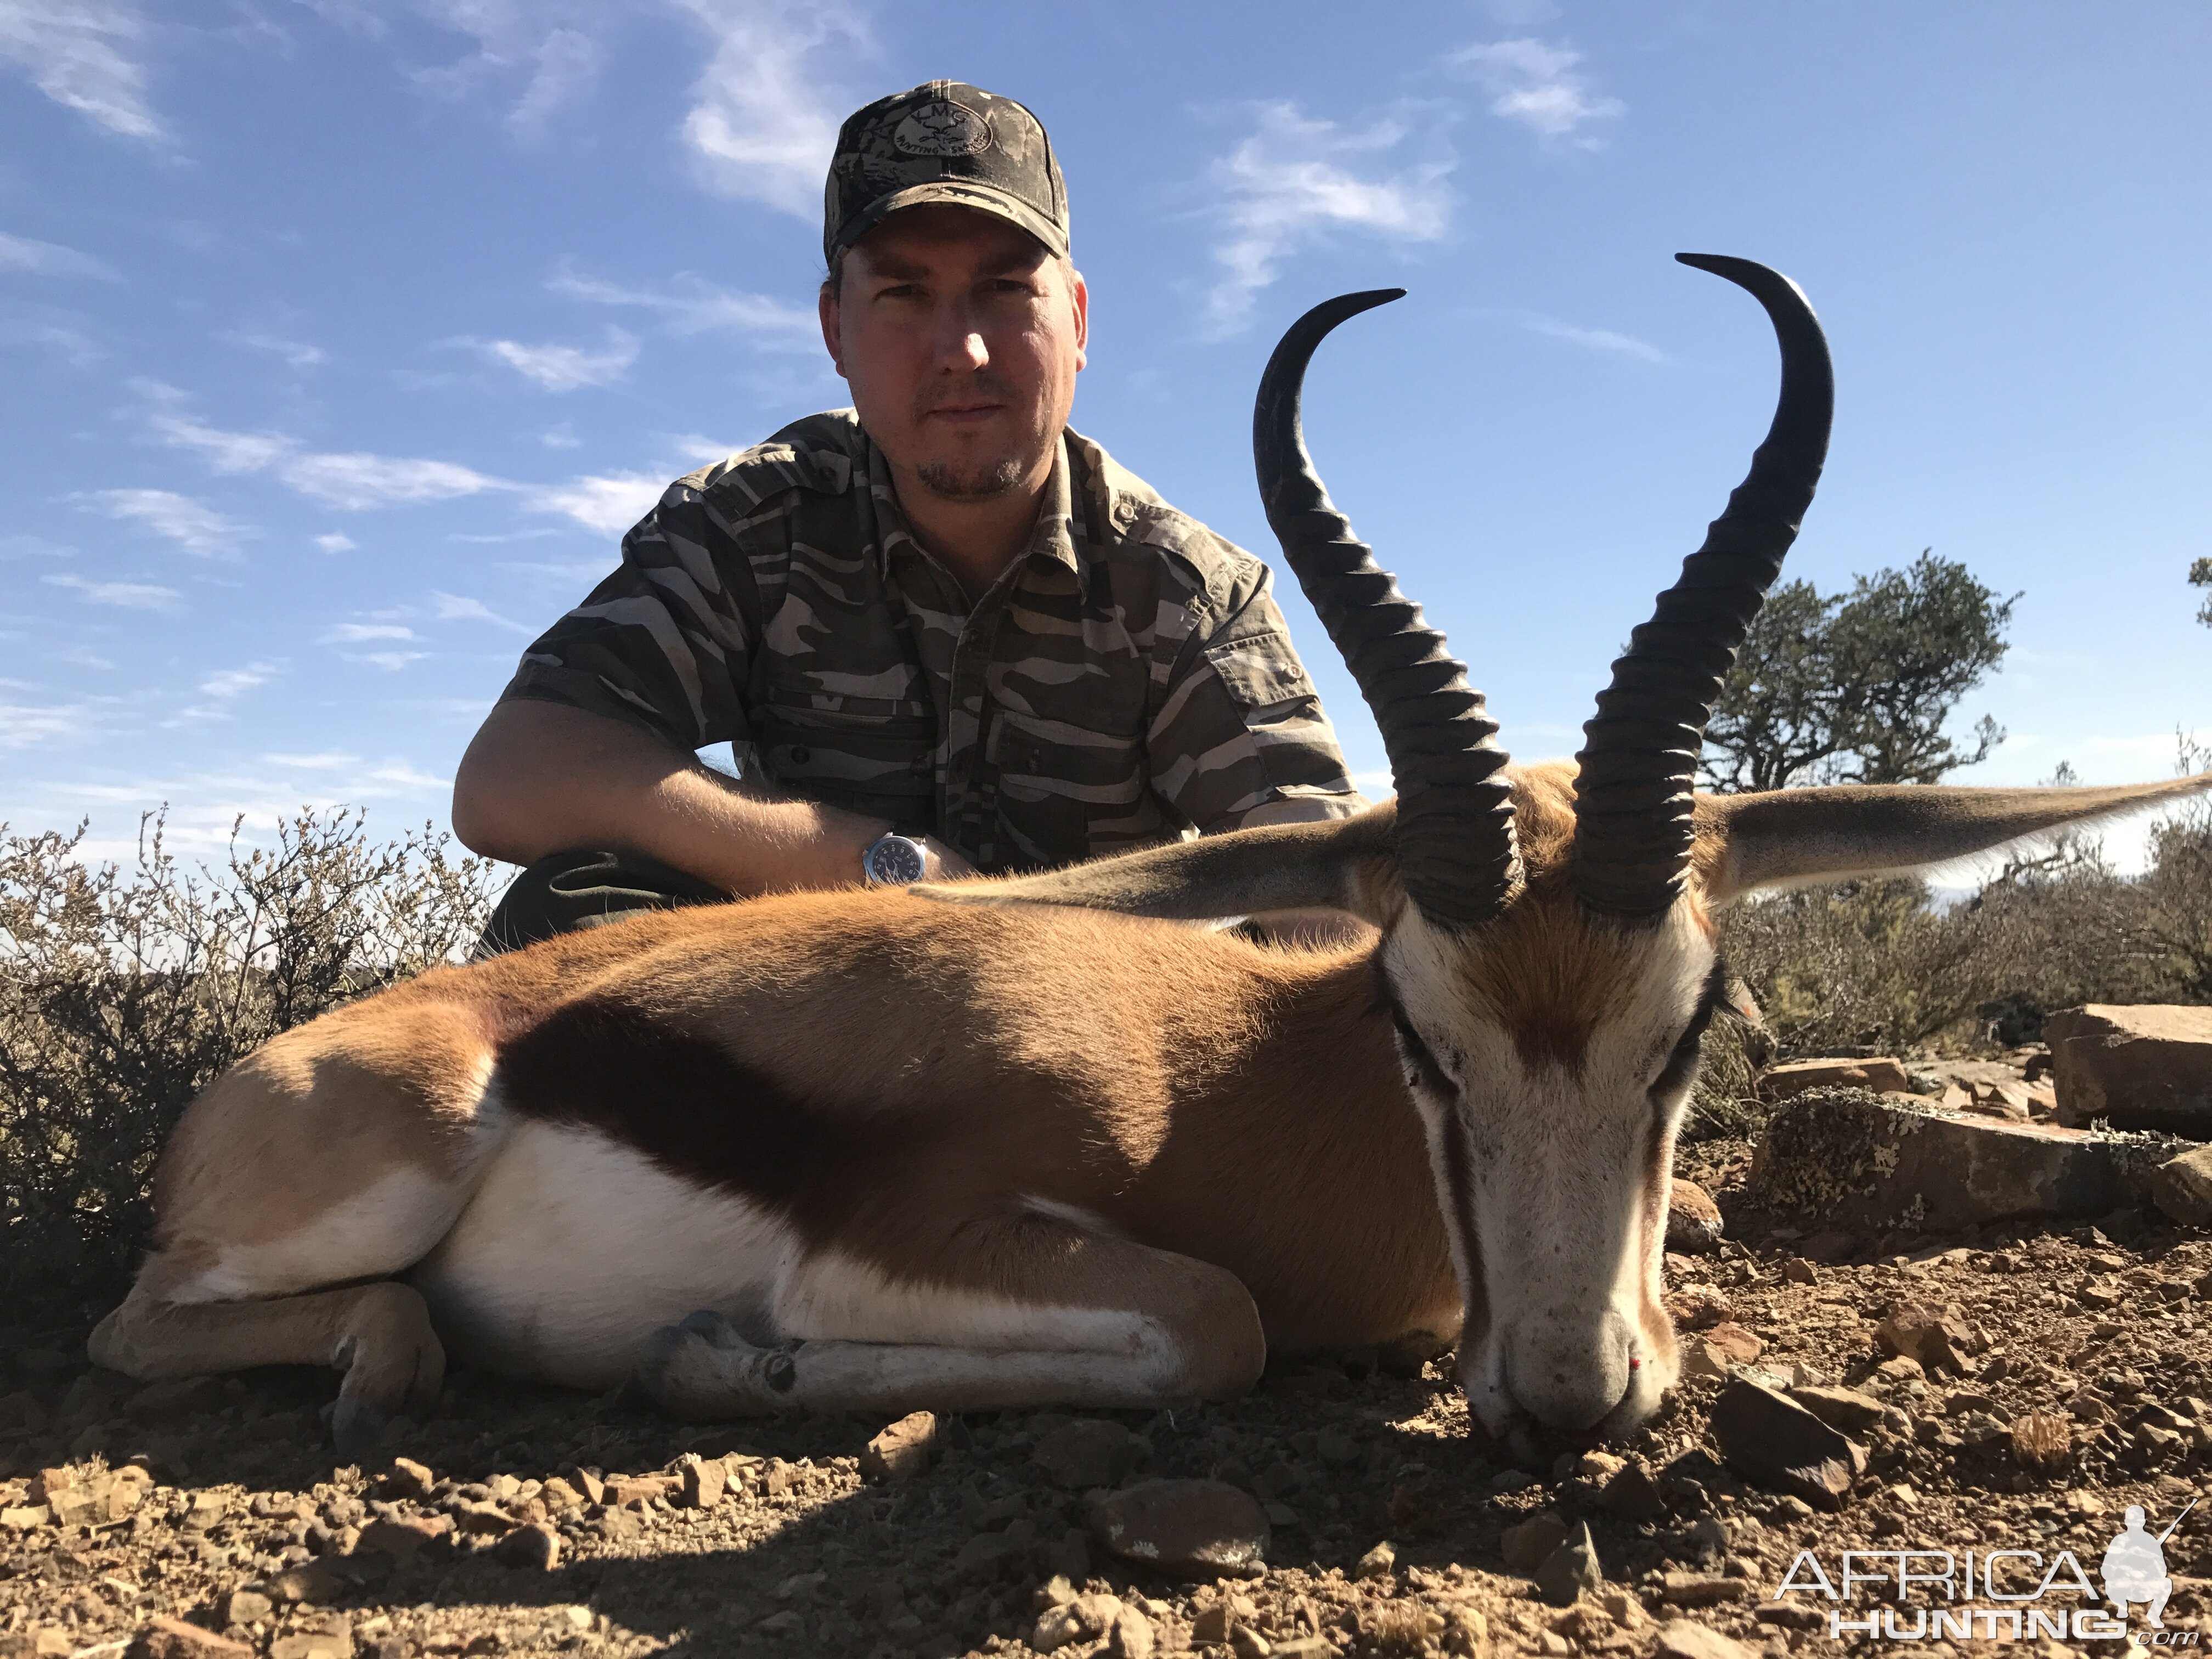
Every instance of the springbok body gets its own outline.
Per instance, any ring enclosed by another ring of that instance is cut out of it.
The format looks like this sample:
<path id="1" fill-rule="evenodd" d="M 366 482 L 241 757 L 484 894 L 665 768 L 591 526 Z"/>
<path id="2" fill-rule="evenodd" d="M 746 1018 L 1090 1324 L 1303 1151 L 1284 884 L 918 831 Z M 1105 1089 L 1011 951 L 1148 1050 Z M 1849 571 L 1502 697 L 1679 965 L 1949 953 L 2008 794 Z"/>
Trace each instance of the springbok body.
<path id="1" fill-rule="evenodd" d="M 1456 1343 L 1472 1411 L 1494 1433 L 1620 1434 L 1644 1420 L 1677 1373 L 1658 1274 L 1674 1132 L 1723 981 L 1711 915 L 1748 891 L 1929 864 L 2212 785 L 2212 777 L 2112 790 L 1811 789 L 1714 799 L 1691 795 L 1698 738 L 1723 674 L 1812 494 L 1828 423 L 1826 347 L 1795 288 L 1747 262 L 1699 259 L 1761 298 L 1784 345 L 1782 410 L 1745 485 L 1616 668 L 1579 763 L 1511 769 L 1458 665 L 1327 502 L 1297 434 L 1304 363 L 1328 327 L 1384 295 L 1331 301 L 1292 329 L 1263 382 L 1255 434 L 1270 520 L 1378 718 L 1400 797 L 1354 819 L 1243 831 L 1033 877 L 907 891 L 795 895 L 636 919 L 401 986 L 278 1038 L 230 1071 L 187 1111 L 157 1172 L 157 1246 L 128 1300 L 94 1334 L 95 1359 L 145 1379 L 274 1363 L 331 1363 L 346 1371 L 335 1424 L 342 1449 L 373 1443 L 386 1416 L 434 1395 L 447 1351 L 516 1376 L 597 1389 L 629 1376 L 677 1415 L 1164 1403 L 1241 1392 L 1274 1351 Z M 1380 931 L 1371 948 L 1275 951 L 1182 921 L 1316 904 L 1352 912 Z"/>

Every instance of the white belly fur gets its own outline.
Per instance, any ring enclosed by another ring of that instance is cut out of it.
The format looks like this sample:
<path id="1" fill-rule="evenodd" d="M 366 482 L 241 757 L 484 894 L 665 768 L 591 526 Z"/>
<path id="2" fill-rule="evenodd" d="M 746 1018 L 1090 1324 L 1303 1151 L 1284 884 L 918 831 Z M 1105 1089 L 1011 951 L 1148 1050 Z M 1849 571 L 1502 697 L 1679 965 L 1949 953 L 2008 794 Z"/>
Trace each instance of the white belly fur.
<path id="1" fill-rule="evenodd" d="M 730 1315 L 768 1303 L 797 1255 L 797 1243 L 782 1223 L 742 1198 L 674 1176 L 637 1152 L 588 1128 L 515 1121 L 466 1209 L 439 1246 L 409 1277 L 428 1300 L 439 1333 L 456 1358 L 521 1378 L 592 1389 L 611 1387 L 627 1377 L 640 1345 L 655 1330 L 704 1308 Z"/>

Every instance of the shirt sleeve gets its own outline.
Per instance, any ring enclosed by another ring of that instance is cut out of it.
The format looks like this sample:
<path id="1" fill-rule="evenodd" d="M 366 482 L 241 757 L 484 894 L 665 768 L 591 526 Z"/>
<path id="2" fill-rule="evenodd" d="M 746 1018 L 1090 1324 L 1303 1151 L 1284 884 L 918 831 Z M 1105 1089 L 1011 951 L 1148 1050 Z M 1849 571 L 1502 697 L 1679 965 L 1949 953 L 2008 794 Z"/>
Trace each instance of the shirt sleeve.
<path id="1" fill-rule="evenodd" d="M 750 743 L 752 734 L 743 695 L 759 625 L 758 592 L 750 562 L 729 526 L 690 478 L 672 484 L 654 509 L 624 537 L 620 566 L 528 648 L 501 698 L 553 702 L 645 726 L 680 748 L 694 750 L 720 742 Z"/>
<path id="2" fill-rule="evenodd" d="M 1304 811 L 1271 811 L 1268 817 L 1351 816 L 1366 805 L 1351 781 L 1334 731 L 1289 636 L 1285 622 L 1269 590 L 1269 574 L 1260 566 L 1256 581 L 1216 626 L 1194 634 L 1182 647 L 1148 738 L 1155 791 L 1202 835 L 1237 828 L 1256 810 L 1297 802 Z"/>

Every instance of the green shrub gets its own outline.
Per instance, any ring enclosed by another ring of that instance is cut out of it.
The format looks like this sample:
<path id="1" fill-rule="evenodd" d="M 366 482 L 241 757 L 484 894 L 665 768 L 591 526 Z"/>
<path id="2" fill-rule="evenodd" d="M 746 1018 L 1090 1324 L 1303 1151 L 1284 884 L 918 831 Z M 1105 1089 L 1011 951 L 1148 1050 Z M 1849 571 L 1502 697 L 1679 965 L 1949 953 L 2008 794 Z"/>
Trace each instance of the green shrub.
<path id="1" fill-rule="evenodd" d="M 298 814 L 268 849 L 240 846 L 236 825 L 225 862 L 188 873 L 164 848 L 160 817 L 143 822 L 135 866 L 86 866 L 76 857 L 85 831 L 15 836 L 0 823 L 0 1303 L 21 1310 L 116 1291 L 145 1237 L 148 1180 L 159 1150 L 185 1105 L 234 1060 L 275 1035 L 337 1006 L 465 952 L 488 914 L 489 865 L 449 855 L 447 838 L 424 830 L 385 844 L 370 842 L 360 811 Z"/>

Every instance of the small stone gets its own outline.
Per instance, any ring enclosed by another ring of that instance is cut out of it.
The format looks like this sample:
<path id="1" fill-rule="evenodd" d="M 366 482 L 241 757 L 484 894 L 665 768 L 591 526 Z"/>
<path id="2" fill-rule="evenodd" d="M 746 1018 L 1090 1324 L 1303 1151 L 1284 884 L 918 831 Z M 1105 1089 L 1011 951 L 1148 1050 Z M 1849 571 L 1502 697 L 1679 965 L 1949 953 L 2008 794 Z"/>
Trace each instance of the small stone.
<path id="1" fill-rule="evenodd" d="M 1583 1523 L 1575 1535 L 1553 1553 L 1536 1571 L 1535 1580 L 1539 1593 L 1548 1604 L 1557 1607 L 1571 1606 L 1582 1594 L 1595 1594 L 1605 1583 L 1587 1523 Z"/>
<path id="2" fill-rule="evenodd" d="M 598 1505 L 606 1502 L 605 1480 L 598 1471 L 572 1465 L 566 1473 L 574 1486 L 588 1504 Z"/>
<path id="3" fill-rule="evenodd" d="M 288 1602 L 319 1604 L 336 1600 L 343 1588 L 336 1573 L 321 1561 L 314 1561 L 282 1571 L 269 1581 L 269 1587 L 276 1599 Z"/>
<path id="4" fill-rule="evenodd" d="M 504 1510 L 492 1504 L 462 1501 L 452 1505 L 449 1511 L 457 1529 L 463 1534 L 494 1537 L 502 1536 L 517 1524 L 515 1517 Z"/>
<path id="5" fill-rule="evenodd" d="M 1599 1501 L 1608 1511 L 1633 1521 L 1654 1521 L 1665 1512 L 1666 1502 L 1650 1471 L 1640 1464 L 1627 1463 L 1603 1488 Z"/>
<path id="6" fill-rule="evenodd" d="M 226 1624 L 240 1626 L 270 1618 L 273 1604 L 267 1595 L 257 1591 L 241 1589 L 232 1593 L 225 1606 Z"/>
<path id="7" fill-rule="evenodd" d="M 179 1619 L 158 1614 L 137 1635 L 127 1652 L 127 1659 L 252 1659 L 254 1649 Z M 65 1653 L 70 1650 L 65 1645 L 59 1650 Z"/>
<path id="8" fill-rule="evenodd" d="M 1911 1093 L 1910 1080 L 1904 1066 L 1896 1059 L 1885 1057 L 1864 1060 L 1813 1059 L 1771 1066 L 1760 1075 L 1758 1086 L 1761 1097 L 1770 1103 L 1779 1103 L 1813 1088 L 1852 1087 L 1885 1092 Z"/>
<path id="9" fill-rule="evenodd" d="M 400 1564 L 411 1562 L 425 1545 L 453 1531 L 453 1521 L 447 1516 L 424 1517 L 380 1517 L 370 1521 L 362 1530 L 355 1547 L 357 1553 L 380 1553 Z"/>
<path id="10" fill-rule="evenodd" d="M 1114 1554 L 1172 1575 L 1206 1577 L 1262 1571 L 1273 1530 L 1263 1509 L 1249 1493 L 1223 1482 L 1200 1480 L 1150 1480 L 1111 1494 L 1091 1506 L 1091 1533 Z"/>
<path id="11" fill-rule="evenodd" d="M 1322 1461 L 1334 1468 L 1346 1468 L 1362 1461 L 1363 1455 L 1359 1443 L 1353 1437 L 1337 1430 L 1325 1430 L 1316 1436 L 1316 1452 Z"/>
<path id="12" fill-rule="evenodd" d="M 1733 1303 L 1724 1291 L 1711 1285 L 1695 1283 L 1683 1285 L 1666 1295 L 1663 1304 L 1679 1327 L 1694 1330 L 1708 1328 L 1734 1316 Z"/>
<path id="13" fill-rule="evenodd" d="M 491 1553 L 502 1565 L 548 1572 L 558 1566 L 562 1552 L 562 1539 L 551 1527 L 540 1522 L 517 1527 L 495 1544 Z"/>
<path id="14" fill-rule="evenodd" d="M 1969 1322 L 1963 1309 L 1957 1304 L 1908 1303 L 1898 1308 L 1877 1327 L 1874 1340 L 1887 1353 L 1913 1358 L 1926 1370 L 1942 1368 L 1962 1374 L 1967 1368 L 1966 1359 L 1988 1346 Z"/>
<path id="15" fill-rule="evenodd" d="M 1566 1542 L 1570 1531 L 1565 1522 L 1555 1516 L 1541 1515 L 1505 1529 L 1501 1538 L 1501 1549 L 1507 1565 L 1518 1572 L 1532 1572 Z"/>
<path id="16" fill-rule="evenodd" d="M 859 1461 L 860 1472 L 865 1479 L 879 1481 L 904 1481 L 923 1474 L 935 1459 L 939 1448 L 939 1423 L 935 1413 L 923 1411 L 913 1413 L 890 1424 L 870 1439 Z"/>
<path id="17" fill-rule="evenodd" d="M 604 1502 L 610 1506 L 619 1507 L 633 1504 L 648 1505 L 653 1498 L 671 1495 L 681 1484 L 676 1476 L 659 1474 L 639 1475 L 616 1475 L 608 1477 L 604 1483 Z"/>
<path id="18" fill-rule="evenodd" d="M 1149 1445 L 1119 1425 L 1104 1419 L 1086 1419 L 1064 1424 L 1048 1431 L 1037 1442 L 1030 1460 L 1063 1490 L 1083 1491 L 1116 1485 L 1149 1455 Z"/>
<path id="19" fill-rule="evenodd" d="M 1705 1334 L 1705 1341 L 1723 1352 L 1731 1364 L 1749 1364 L 1757 1360 L 1765 1350 L 1765 1340 L 1741 1325 L 1731 1321 L 1725 1321 L 1714 1326 Z"/>
<path id="20" fill-rule="evenodd" d="M 421 1502 L 428 1499 L 436 1486 L 436 1477 L 428 1467 L 404 1457 L 395 1457 L 382 1483 L 385 1496 L 396 1500 Z"/>
<path id="21" fill-rule="evenodd" d="M 1718 1247 L 1723 1234 L 1723 1218 L 1711 1195 L 1694 1182 L 1677 1176 L 1670 1182 L 1664 1249 L 1686 1254 L 1706 1254 Z"/>
<path id="22" fill-rule="evenodd" d="M 1364 1578 L 1380 1578 L 1387 1576 L 1394 1571 L 1396 1560 L 1395 1547 L 1387 1540 L 1378 1542 L 1364 1553 L 1356 1566 L 1356 1576 Z"/>
<path id="23" fill-rule="evenodd" d="M 0 1526 L 21 1531 L 29 1531 L 51 1524 L 54 1518 L 52 1507 L 44 1504 L 34 1505 L 20 1505 L 0 1510 Z"/>
<path id="24" fill-rule="evenodd" d="M 1745 1579 L 1721 1575 L 1671 1571 L 1663 1575 L 1662 1597 L 1672 1606 L 1702 1607 L 1746 1599 L 1752 1587 Z"/>
<path id="25" fill-rule="evenodd" d="M 678 1460 L 679 1492 L 671 1498 L 679 1507 L 693 1509 L 712 1509 L 723 1502 L 727 1470 L 721 1460 L 706 1460 L 695 1454 L 687 1454 Z"/>
<path id="26" fill-rule="evenodd" d="M 1194 1615 L 1192 1626 L 1192 1643 L 1197 1646 L 1209 1646 L 1226 1644 L 1236 1624 L 1233 1610 L 1226 1601 L 1215 1601 L 1200 1608 Z"/>
<path id="27" fill-rule="evenodd" d="M 1710 1425 L 1729 1468 L 1743 1478 L 1769 1490 L 1784 1492 L 1832 1512 L 1844 1506 L 1853 1479 L 1865 1466 L 1864 1450 L 1790 1397 L 1739 1376 L 1724 1388 L 1711 1407 Z"/>
<path id="28" fill-rule="evenodd" d="M 1756 1650 L 1738 1641 L 1690 1620 L 1674 1620 L 1662 1626 L 1657 1634 L 1656 1659 L 1756 1659 Z"/>
<path id="29" fill-rule="evenodd" d="M 1634 1630 L 1645 1621 L 1646 1615 L 1640 1600 L 1626 1588 L 1608 1587 L 1600 1595 L 1599 1604 L 1615 1624 L 1626 1630 Z"/>
<path id="30" fill-rule="evenodd" d="M 221 1494 L 214 1492 L 202 1492 L 193 1494 L 185 1516 L 180 1524 L 185 1530 L 204 1531 L 219 1523 L 229 1511 L 228 1501 Z"/>
<path id="31" fill-rule="evenodd" d="M 589 1607 L 575 1604 L 569 1604 L 553 1610 L 556 1620 L 574 1632 L 581 1633 L 590 1632 L 595 1625 L 595 1617 Z"/>
<path id="32" fill-rule="evenodd" d="M 538 1496 L 551 1512 L 557 1513 L 582 1506 L 586 1501 L 577 1489 L 562 1477 L 556 1476 L 544 1482 Z"/>
<path id="33" fill-rule="evenodd" d="M 1109 1630 L 1107 1653 L 1115 1659 L 1150 1659 L 1155 1649 L 1155 1633 L 1150 1620 L 1145 1613 L 1125 1604 L 1121 1607 Z"/>
<path id="34" fill-rule="evenodd" d="M 1273 1645 L 1268 1639 L 1249 1626 L 1240 1625 L 1231 1633 L 1230 1644 L 1237 1659 L 1267 1659 L 1273 1651 Z"/>
<path id="35" fill-rule="evenodd" d="M 1813 1286 L 1819 1282 L 1820 1275 L 1817 1266 L 1805 1256 L 1790 1258 L 1784 1266 L 1783 1276 L 1786 1282 Z"/>
<path id="36" fill-rule="evenodd" d="M 279 1638 L 270 1646 L 270 1659 L 352 1659 L 353 1645 L 349 1632 L 341 1628 L 301 1632 Z"/>

